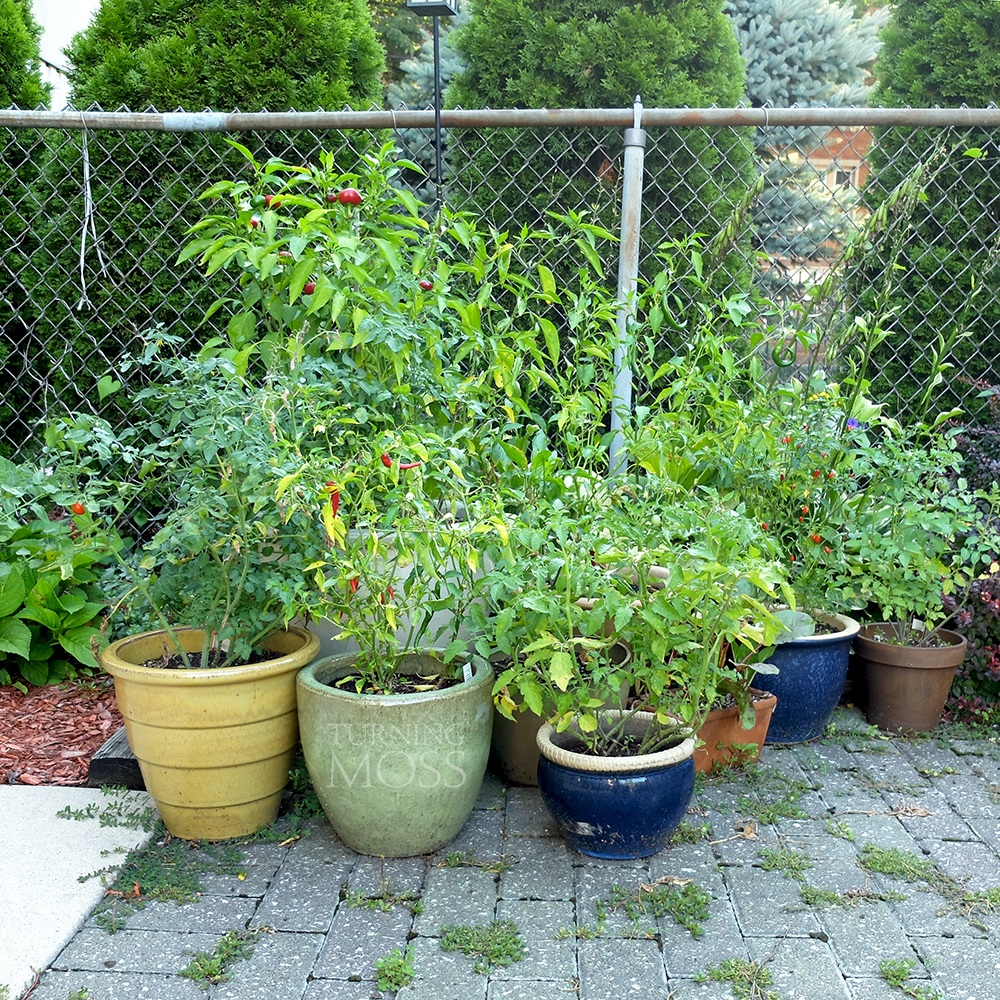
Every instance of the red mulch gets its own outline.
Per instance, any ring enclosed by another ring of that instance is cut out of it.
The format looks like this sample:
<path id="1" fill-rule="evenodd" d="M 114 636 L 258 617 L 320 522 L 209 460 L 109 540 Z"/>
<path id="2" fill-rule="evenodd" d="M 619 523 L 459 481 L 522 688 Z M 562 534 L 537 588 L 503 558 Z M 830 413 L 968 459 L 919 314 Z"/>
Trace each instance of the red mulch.
<path id="1" fill-rule="evenodd" d="M 114 693 L 113 680 L 108 678 L 83 685 L 74 683 L 29 688 L 26 695 L 10 686 L 0 686 L 0 783 L 14 784 L 78 786 L 86 785 L 89 762 L 94 753 L 122 724 Z"/>

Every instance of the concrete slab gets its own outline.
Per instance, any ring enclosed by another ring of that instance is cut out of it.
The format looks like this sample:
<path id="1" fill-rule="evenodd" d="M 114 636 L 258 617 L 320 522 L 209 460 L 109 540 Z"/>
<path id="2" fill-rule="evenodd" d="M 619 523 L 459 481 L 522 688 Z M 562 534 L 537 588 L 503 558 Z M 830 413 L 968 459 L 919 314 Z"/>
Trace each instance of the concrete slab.
<path id="1" fill-rule="evenodd" d="M 56 814 L 68 806 L 74 810 L 103 809 L 113 801 L 98 789 L 0 785 L 0 985 L 7 986 L 12 1000 L 22 995 L 34 979 L 37 971 L 46 968 L 78 930 L 105 892 L 98 878 L 82 883 L 77 879 L 123 859 L 127 851 L 149 841 L 150 833 L 123 827 L 102 826 L 97 818 L 76 821 L 59 818 Z M 140 810 L 153 804 L 147 793 L 136 792 L 114 798 Z"/>

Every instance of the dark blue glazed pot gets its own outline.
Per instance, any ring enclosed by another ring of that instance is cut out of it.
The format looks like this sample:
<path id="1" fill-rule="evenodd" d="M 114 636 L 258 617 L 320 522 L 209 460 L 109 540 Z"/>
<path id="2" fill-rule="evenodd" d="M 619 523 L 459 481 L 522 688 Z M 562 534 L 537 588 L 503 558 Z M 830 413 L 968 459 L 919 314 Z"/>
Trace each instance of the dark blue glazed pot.
<path id="1" fill-rule="evenodd" d="M 685 814 L 695 785 L 694 740 L 689 738 L 670 749 L 653 754 L 631 757 L 609 758 L 576 753 L 565 747 L 576 742 L 571 730 L 558 735 L 548 723 L 538 731 L 537 741 L 540 752 L 538 783 L 542 798 L 572 850 L 601 859 L 630 859 L 650 856 L 665 848 L 671 835 Z M 635 717 L 638 727 L 648 726 L 652 716 L 641 712 Z"/>
<path id="2" fill-rule="evenodd" d="M 780 669 L 777 674 L 757 675 L 756 686 L 765 687 L 778 698 L 765 740 L 767 744 L 800 743 L 819 737 L 823 732 L 842 693 L 846 682 L 849 655 L 854 638 L 860 629 L 859 622 L 844 615 L 823 615 L 818 617 L 839 630 L 835 633 L 808 636 L 778 645 L 767 661 Z"/>

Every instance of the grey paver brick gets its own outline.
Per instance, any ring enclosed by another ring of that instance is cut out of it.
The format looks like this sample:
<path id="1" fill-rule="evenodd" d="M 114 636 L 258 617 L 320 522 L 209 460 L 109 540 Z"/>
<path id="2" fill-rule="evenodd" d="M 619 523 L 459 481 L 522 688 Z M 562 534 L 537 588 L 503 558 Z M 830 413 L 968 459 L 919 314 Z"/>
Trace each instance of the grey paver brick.
<path id="1" fill-rule="evenodd" d="M 905 996 L 900 991 L 881 978 L 876 979 L 870 978 L 848 978 L 846 982 L 852 1000 L 901 1000 Z M 928 986 L 925 981 L 919 985 Z"/>
<path id="2" fill-rule="evenodd" d="M 947 773 L 949 769 L 965 774 L 970 773 L 972 765 L 969 758 L 956 754 L 950 747 L 941 747 L 937 742 L 931 741 L 919 743 L 904 740 L 901 745 L 901 751 L 916 767 L 943 774 Z M 932 778 L 938 775 L 926 775 Z"/>
<path id="3" fill-rule="evenodd" d="M 497 892 L 496 876 L 479 868 L 460 867 L 454 868 L 432 867 L 427 873 L 422 897 L 423 909 L 414 919 L 414 931 L 423 936 L 438 936 L 442 926 L 461 925 L 478 925 L 491 922 L 495 916 Z"/>
<path id="4" fill-rule="evenodd" d="M 906 800 L 900 797 L 886 797 L 891 810 L 903 807 L 899 818 L 905 829 L 917 840 L 932 839 L 969 840 L 975 836 L 967 822 L 953 812 L 946 798 L 938 789 L 934 788 L 917 801 Z M 914 807 L 912 815 L 907 813 L 906 806 Z M 925 810 L 929 815 L 920 815 Z"/>
<path id="5" fill-rule="evenodd" d="M 1000 994 L 1000 950 L 996 943 L 988 940 L 966 937 L 956 937 L 951 939 L 939 938 L 920 938 L 915 941 L 915 946 L 921 958 L 931 971 L 935 981 L 941 985 L 949 997 L 953 996 L 962 1000 L 995 1000 Z"/>
<path id="6" fill-rule="evenodd" d="M 184 933 L 137 930 L 122 930 L 113 935 L 94 927 L 84 927 L 72 940 L 53 963 L 53 968 L 60 970 L 76 970 L 130 972 L 174 974 L 189 963 L 191 955 L 198 951 L 212 951 L 221 935 L 202 933 Z"/>
<path id="7" fill-rule="evenodd" d="M 994 853 L 987 847 L 980 843 L 927 840 L 921 845 L 930 850 L 929 857 L 936 862 L 939 868 L 946 874 L 963 881 L 969 890 L 988 890 L 1000 886 L 1000 863 Z"/>
<path id="8" fill-rule="evenodd" d="M 576 992 L 570 980 L 556 981 L 524 980 L 501 980 L 491 979 L 487 991 L 487 1000 L 569 1000 L 575 996 Z"/>
<path id="9" fill-rule="evenodd" d="M 678 924 L 672 916 L 660 917 L 657 923 L 661 936 L 663 959 L 669 978 L 689 978 L 705 971 L 709 963 L 717 960 L 720 955 L 731 957 L 746 957 L 746 948 L 738 927 L 732 906 L 720 882 L 720 890 L 711 885 L 702 886 L 713 895 L 709 904 L 710 918 L 701 923 L 702 935 L 696 938 L 688 929 Z"/>
<path id="10" fill-rule="evenodd" d="M 966 818 L 982 816 L 993 817 L 997 815 L 998 806 L 991 796 L 988 783 L 981 778 L 971 774 L 946 776 L 934 780 L 935 787 L 942 792 L 954 810 L 960 816 Z"/>
<path id="11" fill-rule="evenodd" d="M 353 982 L 340 980 L 320 979 L 314 979 L 308 983 L 302 1000 L 371 1000 L 372 995 L 381 995 L 373 981 L 359 981 Z"/>
<path id="12" fill-rule="evenodd" d="M 766 872 L 759 868 L 728 868 L 723 873 L 736 914 L 739 927 L 745 937 L 776 937 L 787 934 L 803 936 L 820 929 L 815 914 L 802 908 L 798 882 L 783 878 L 779 872 Z"/>
<path id="13" fill-rule="evenodd" d="M 838 814 L 835 819 L 844 821 L 855 834 L 854 845 L 859 854 L 868 842 L 886 849 L 894 848 L 921 856 L 922 852 L 916 840 L 903 826 L 898 818 L 885 814 L 866 815 L 862 814 L 854 814 L 842 815 Z"/>
<path id="14" fill-rule="evenodd" d="M 252 926 L 259 927 L 268 926 L 280 930 L 324 933 L 329 928 L 339 901 L 342 887 L 348 878 L 349 864 L 333 865 L 306 863 L 294 863 L 289 860 L 280 868 L 253 919 Z"/>
<path id="15" fill-rule="evenodd" d="M 751 960 L 766 963 L 771 973 L 775 989 L 782 1000 L 849 1000 L 847 988 L 832 951 L 826 943 L 813 938 L 786 938 L 776 941 L 760 938 L 748 940 Z"/>
<path id="16" fill-rule="evenodd" d="M 646 1000 L 667 996 L 667 984 L 663 965 L 656 941 L 612 940 L 581 941 L 579 948 L 580 1000 L 624 1000 L 632 997 Z"/>
<path id="17" fill-rule="evenodd" d="M 502 900 L 497 905 L 497 920 L 512 920 L 524 938 L 526 954 L 523 959 L 505 968 L 499 968 L 491 974 L 491 979 L 508 980 L 571 980 L 577 978 L 575 939 L 556 940 L 557 929 L 573 926 L 574 904 L 569 901 L 523 900 Z"/>
<path id="18" fill-rule="evenodd" d="M 299 1000 L 304 994 L 307 984 L 307 978 L 324 941 L 324 935 L 277 932 L 260 934 L 250 959 L 237 963 L 232 967 L 229 980 L 213 987 L 212 1000 L 273 1000 L 279 996 L 282 1000 Z"/>
<path id="19" fill-rule="evenodd" d="M 524 838 L 517 846 L 519 861 L 500 875 L 500 896 L 506 899 L 537 898 L 557 900 L 570 900 L 574 893 L 574 877 L 571 853 L 562 838 L 530 839 Z"/>
<path id="20" fill-rule="evenodd" d="M 380 858 L 365 856 L 358 856 L 347 878 L 347 887 L 349 892 L 370 895 L 378 895 L 386 892 L 405 893 L 420 893 L 428 863 L 422 858 Z"/>
<path id="21" fill-rule="evenodd" d="M 598 916 L 597 909 L 598 902 L 607 903 L 604 934 L 608 936 L 620 936 L 632 927 L 632 923 L 621 909 L 612 911 L 609 904 L 616 884 L 627 890 L 635 889 L 640 883 L 650 880 L 647 868 L 627 862 L 605 862 L 601 865 L 576 865 L 574 871 L 576 910 L 576 924 L 578 928 L 596 929 Z"/>
<path id="22" fill-rule="evenodd" d="M 1000 805 L 996 816 L 990 816 L 970 817 L 968 822 L 975 835 L 985 843 L 996 855 L 1000 856 Z"/>
<path id="23" fill-rule="evenodd" d="M 505 820 L 505 830 L 507 838 L 518 837 L 557 837 L 559 832 L 554 820 L 542 801 L 538 788 L 509 787 L 507 794 L 507 804 Z"/>
<path id="24" fill-rule="evenodd" d="M 696 982 L 690 979 L 670 979 L 668 983 L 668 994 L 671 1000 L 733 1000 L 733 992 L 729 983 L 716 981 Z"/>
<path id="25" fill-rule="evenodd" d="M 487 977 L 473 972 L 474 959 L 460 952 L 442 950 L 438 938 L 420 937 L 413 941 L 413 964 L 416 976 L 412 984 L 398 992 L 396 1000 L 485 1000 Z"/>
<path id="26" fill-rule="evenodd" d="M 887 903 L 876 903 L 846 908 L 835 906 L 823 909 L 820 919 L 829 937 L 829 944 L 844 975 L 856 977 L 874 977 L 878 975 L 881 961 L 907 955 L 911 948 L 902 924 Z"/>
<path id="27" fill-rule="evenodd" d="M 289 862 L 305 863 L 309 862 L 342 867 L 352 862 L 358 855 L 343 844 L 334 832 L 329 822 L 323 817 L 312 817 L 304 826 L 304 834 L 290 846 L 288 857 Z"/>
<path id="28" fill-rule="evenodd" d="M 288 848 L 271 843 L 242 845 L 238 849 L 245 859 L 235 874 L 204 873 L 199 876 L 199 880 L 203 887 L 203 895 L 221 895 L 259 897 L 263 896 L 274 877 L 280 865 L 288 855 Z"/>
<path id="29" fill-rule="evenodd" d="M 315 977 L 347 980 L 352 976 L 373 979 L 377 959 L 390 953 L 395 948 L 405 949 L 413 915 L 405 907 L 397 906 L 387 911 L 342 905 L 338 909 L 329 933 L 312 970 Z"/>
<path id="30" fill-rule="evenodd" d="M 506 803 L 506 789 L 501 779 L 491 772 L 487 771 L 474 807 L 478 810 L 496 810 L 503 811 Z"/>
<path id="31" fill-rule="evenodd" d="M 245 927 L 254 914 L 259 900 L 247 897 L 206 896 L 195 902 L 182 904 L 153 900 L 148 902 L 143 909 L 135 911 L 126 918 L 125 927 L 131 930 L 151 930 L 216 933 L 220 935 L 231 929 Z M 94 927 L 94 919 L 91 915 L 86 923 Z"/>
<path id="32" fill-rule="evenodd" d="M 501 811 L 474 810 L 462 828 L 453 840 L 436 853 L 442 861 L 449 853 L 471 853 L 481 859 L 496 858 L 503 850 L 503 835 L 504 815 Z"/>
<path id="33" fill-rule="evenodd" d="M 901 900 L 893 900 L 890 905 L 910 937 L 969 936 L 981 937 L 983 932 L 977 928 L 964 916 L 954 912 L 940 913 L 947 905 L 938 893 L 923 890 L 920 885 L 893 883 L 894 887 L 908 898 Z M 976 914 L 976 920 L 1000 932 L 1000 913 L 988 915 Z"/>
<path id="34" fill-rule="evenodd" d="M 151 975 L 104 971 L 100 972 L 49 972 L 31 994 L 32 1000 L 64 1000 L 71 995 L 85 995 L 90 1000 L 185 1000 L 204 1000 L 205 994 L 195 981 L 173 975 Z"/>

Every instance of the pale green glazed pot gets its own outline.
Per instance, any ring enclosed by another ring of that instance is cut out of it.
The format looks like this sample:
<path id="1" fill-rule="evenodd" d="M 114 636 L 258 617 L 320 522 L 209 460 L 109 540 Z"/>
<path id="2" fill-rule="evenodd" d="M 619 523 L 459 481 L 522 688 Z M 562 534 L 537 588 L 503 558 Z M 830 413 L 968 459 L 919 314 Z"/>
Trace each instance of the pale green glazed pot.
<path id="1" fill-rule="evenodd" d="M 479 794 L 488 759 L 493 718 L 492 699 L 493 672 L 487 663 L 476 659 L 471 679 L 440 691 L 385 696 L 360 694 L 333 688 L 328 683 L 352 672 L 356 654 L 320 659 L 299 673 L 297 683 L 300 736 L 309 773 L 325 813 L 342 842 L 358 852 L 375 856 L 404 857 L 431 853 L 451 841 L 465 824 Z M 432 652 L 404 658 L 403 671 L 438 674 L 442 667 Z"/>

